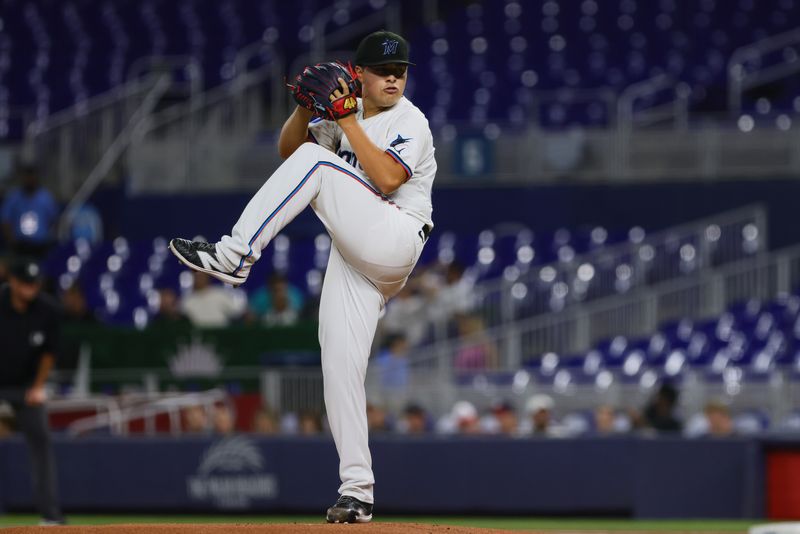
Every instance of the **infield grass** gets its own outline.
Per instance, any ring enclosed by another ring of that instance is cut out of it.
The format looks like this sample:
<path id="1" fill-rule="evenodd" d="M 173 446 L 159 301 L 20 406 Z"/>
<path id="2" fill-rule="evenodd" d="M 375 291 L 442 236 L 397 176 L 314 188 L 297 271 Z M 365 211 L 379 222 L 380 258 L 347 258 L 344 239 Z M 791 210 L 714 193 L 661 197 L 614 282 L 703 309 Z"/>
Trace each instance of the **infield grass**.
<path id="1" fill-rule="evenodd" d="M 586 531 L 623 532 L 632 531 L 687 532 L 747 532 L 748 527 L 764 521 L 740 520 L 640 520 L 608 519 L 547 519 L 520 517 L 474 517 L 452 516 L 379 516 L 373 522 L 416 523 L 516 530 L 563 531 L 577 532 Z M 250 515 L 241 516 L 229 515 L 93 515 L 77 514 L 68 516 L 69 525 L 93 525 L 130 523 L 323 523 L 323 515 L 268 515 L 264 516 Z M 0 516 L 0 527 L 38 525 L 39 517 L 33 515 L 14 514 Z"/>

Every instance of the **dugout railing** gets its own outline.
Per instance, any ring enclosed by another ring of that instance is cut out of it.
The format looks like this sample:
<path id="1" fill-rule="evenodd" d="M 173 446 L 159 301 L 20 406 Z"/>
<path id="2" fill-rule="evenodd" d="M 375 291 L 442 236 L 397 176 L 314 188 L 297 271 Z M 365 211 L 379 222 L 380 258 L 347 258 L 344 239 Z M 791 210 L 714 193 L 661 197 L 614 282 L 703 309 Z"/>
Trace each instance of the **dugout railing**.
<path id="1" fill-rule="evenodd" d="M 212 389 L 207 391 L 186 393 L 175 392 L 167 393 L 128 393 L 118 397 L 98 396 L 87 397 L 83 400 L 79 398 L 58 398 L 48 403 L 47 408 L 49 413 L 76 411 L 88 407 L 97 407 L 96 414 L 79 418 L 70 423 L 66 430 L 70 436 L 75 437 L 103 431 L 122 436 L 131 434 L 134 426 L 138 424 L 146 435 L 154 435 L 157 431 L 157 419 L 165 418 L 169 435 L 178 436 L 184 433 L 183 410 L 194 407 L 200 408 L 205 414 L 205 423 L 201 432 L 210 433 L 212 429 L 211 423 L 214 406 L 219 403 L 230 406 L 228 395 L 220 389 Z"/>

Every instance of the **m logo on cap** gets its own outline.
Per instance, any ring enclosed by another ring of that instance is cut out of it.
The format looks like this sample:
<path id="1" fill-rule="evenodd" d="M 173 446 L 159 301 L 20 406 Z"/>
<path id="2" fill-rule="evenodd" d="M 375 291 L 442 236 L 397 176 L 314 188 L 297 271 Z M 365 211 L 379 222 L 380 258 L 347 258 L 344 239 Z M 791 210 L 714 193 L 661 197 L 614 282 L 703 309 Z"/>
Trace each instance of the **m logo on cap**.
<path id="1" fill-rule="evenodd" d="M 384 48 L 383 55 L 388 55 L 395 54 L 397 50 L 398 42 L 397 40 L 387 39 L 382 44 Z"/>

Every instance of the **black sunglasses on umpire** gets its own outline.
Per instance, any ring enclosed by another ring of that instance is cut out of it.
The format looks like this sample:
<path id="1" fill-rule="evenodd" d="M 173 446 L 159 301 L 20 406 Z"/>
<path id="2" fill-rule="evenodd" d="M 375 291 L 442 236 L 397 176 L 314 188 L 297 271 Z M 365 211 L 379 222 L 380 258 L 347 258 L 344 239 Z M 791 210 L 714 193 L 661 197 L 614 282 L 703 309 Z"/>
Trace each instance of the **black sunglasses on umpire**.
<path id="1" fill-rule="evenodd" d="M 396 78 L 402 78 L 405 76 L 407 69 L 407 65 L 396 65 L 388 64 L 386 65 L 376 65 L 367 67 L 370 71 L 379 76 L 384 77 L 393 76 Z"/>

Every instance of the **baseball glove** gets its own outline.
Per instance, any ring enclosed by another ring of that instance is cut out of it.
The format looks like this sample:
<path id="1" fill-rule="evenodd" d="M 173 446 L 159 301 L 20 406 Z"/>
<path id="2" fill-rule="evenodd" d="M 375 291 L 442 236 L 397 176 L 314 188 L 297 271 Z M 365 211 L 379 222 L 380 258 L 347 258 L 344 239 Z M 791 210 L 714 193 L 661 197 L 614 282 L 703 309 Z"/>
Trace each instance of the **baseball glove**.
<path id="1" fill-rule="evenodd" d="M 358 108 L 356 98 L 360 93 L 361 88 L 352 65 L 338 62 L 328 62 L 305 67 L 303 71 L 295 77 L 293 84 L 286 84 L 294 99 L 299 105 L 311 111 L 317 116 L 327 120 L 337 120 L 356 112 Z M 350 93 L 331 100 L 334 91 L 343 89 L 338 81 L 339 77 L 343 79 Z"/>

